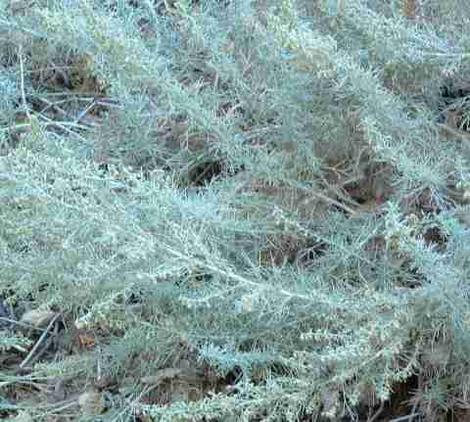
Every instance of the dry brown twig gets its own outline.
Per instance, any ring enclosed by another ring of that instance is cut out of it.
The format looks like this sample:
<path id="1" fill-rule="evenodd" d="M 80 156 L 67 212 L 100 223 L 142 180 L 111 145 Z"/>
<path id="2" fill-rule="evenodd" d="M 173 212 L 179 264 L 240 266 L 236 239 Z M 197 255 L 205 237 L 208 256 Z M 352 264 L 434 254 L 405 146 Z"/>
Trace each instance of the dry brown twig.
<path id="1" fill-rule="evenodd" d="M 20 364 L 19 366 L 21 369 L 25 368 L 28 363 L 30 363 L 33 358 L 35 354 L 46 338 L 49 332 L 53 327 L 56 322 L 60 316 L 60 313 L 57 313 L 51 320 L 46 328 L 39 338 L 35 345 L 34 346 L 25 358 Z"/>

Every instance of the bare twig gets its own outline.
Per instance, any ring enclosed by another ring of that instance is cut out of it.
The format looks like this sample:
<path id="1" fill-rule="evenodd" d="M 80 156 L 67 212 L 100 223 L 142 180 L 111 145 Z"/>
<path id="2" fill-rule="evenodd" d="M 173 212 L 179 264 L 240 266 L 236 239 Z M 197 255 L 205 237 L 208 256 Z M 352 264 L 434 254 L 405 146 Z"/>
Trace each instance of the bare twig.
<path id="1" fill-rule="evenodd" d="M 70 129 L 69 128 L 69 127 L 73 127 L 79 129 L 89 129 L 89 127 L 79 124 L 71 122 L 61 122 L 50 119 L 43 115 L 40 115 L 41 118 L 47 122 L 47 126 L 55 126 L 76 137 L 82 141 L 87 143 L 87 140 L 78 133 Z"/>
<path id="2" fill-rule="evenodd" d="M 80 122 L 86 115 L 90 111 L 91 111 L 96 104 L 96 102 L 94 98 L 87 104 L 87 105 L 83 111 L 79 114 L 75 120 L 75 123 L 80 123 Z"/>
<path id="3" fill-rule="evenodd" d="M 378 409 L 372 416 L 367 419 L 367 422 L 372 422 L 376 420 L 378 420 L 377 419 L 383 411 L 384 407 L 384 401 L 382 400 Z"/>
<path id="4" fill-rule="evenodd" d="M 41 345 L 46 338 L 48 333 L 52 328 L 59 317 L 61 315 L 58 313 L 52 318 L 47 327 L 42 334 L 34 346 L 24 360 L 20 363 L 19 367 L 22 369 L 31 361 L 34 355 Z"/>
<path id="5" fill-rule="evenodd" d="M 52 343 L 54 334 L 53 333 L 52 337 L 47 338 L 42 348 L 32 357 L 28 363 L 31 368 L 42 356 L 50 347 Z"/>
<path id="6" fill-rule="evenodd" d="M 42 114 L 50 108 L 54 109 L 62 115 L 70 118 L 70 116 L 67 112 L 57 105 L 59 103 L 54 103 L 46 99 L 47 98 L 40 97 L 39 100 L 47 105 L 47 107 L 46 107 L 41 110 L 41 114 Z"/>
<path id="7" fill-rule="evenodd" d="M 24 76 L 24 68 L 23 57 L 22 46 L 21 43 L 18 49 L 18 53 L 20 65 L 20 85 L 22 102 L 24 110 L 27 116 L 29 121 L 31 121 L 31 116 L 28 105 L 26 99 L 25 87 Z"/>
<path id="8" fill-rule="evenodd" d="M 342 203 L 320 192 L 312 190 L 309 190 L 309 193 L 331 205 L 333 205 L 352 215 L 357 215 L 357 211 Z"/>
<path id="9" fill-rule="evenodd" d="M 0 317 L 0 321 L 4 321 L 9 323 L 12 324 L 24 327 L 25 328 L 37 330 L 43 332 L 44 330 L 35 326 L 18 321 L 13 320 L 5 317 Z"/>
<path id="10" fill-rule="evenodd" d="M 409 415 L 404 416 L 393 419 L 388 422 L 402 422 L 412 420 L 413 418 L 421 416 L 421 413 L 417 412 L 418 413 L 412 413 Z"/>
<path id="11" fill-rule="evenodd" d="M 80 121 L 86 114 L 96 103 L 94 99 L 91 100 L 84 110 L 80 114 L 77 118 L 71 115 L 66 111 L 57 105 L 58 103 L 54 103 L 42 97 L 39 97 L 39 100 L 47 105 L 41 112 L 40 115 L 41 117 L 48 118 L 44 114 L 44 112 L 51 108 L 55 110 L 65 117 L 69 118 L 71 120 L 75 120 L 72 122 L 63 122 L 60 124 L 64 125 L 64 123 L 72 127 L 85 128 L 96 126 L 95 124 L 86 123 L 81 125 Z M 65 100 L 60 102 L 66 102 Z"/>

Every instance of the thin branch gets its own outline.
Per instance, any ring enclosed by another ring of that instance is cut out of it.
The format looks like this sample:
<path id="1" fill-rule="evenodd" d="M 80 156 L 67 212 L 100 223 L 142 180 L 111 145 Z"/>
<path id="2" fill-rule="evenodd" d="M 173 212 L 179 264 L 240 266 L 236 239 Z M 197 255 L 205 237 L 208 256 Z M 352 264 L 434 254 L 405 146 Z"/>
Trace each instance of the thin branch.
<path id="1" fill-rule="evenodd" d="M 388 422 L 402 422 L 412 420 L 413 418 L 422 416 L 422 414 L 418 412 L 416 413 L 412 413 L 409 415 L 404 416 L 393 419 Z"/>
<path id="2" fill-rule="evenodd" d="M 48 338 L 47 339 L 44 343 L 43 347 L 32 357 L 28 363 L 29 363 L 30 367 L 34 366 L 34 365 L 50 347 L 51 346 L 54 334 L 53 335 L 53 336 Z"/>
<path id="3" fill-rule="evenodd" d="M 50 101 L 45 98 L 41 97 L 39 97 L 39 100 L 47 105 L 47 107 L 43 108 L 41 111 L 41 115 L 46 112 L 49 108 L 51 108 L 55 110 L 61 114 L 62 116 L 70 118 L 71 117 L 67 112 L 57 105 L 57 103 L 54 103 Z"/>
<path id="4" fill-rule="evenodd" d="M 24 360 L 20 363 L 19 367 L 22 369 L 31 361 L 34 355 L 41 345 L 46 338 L 48 333 L 52 328 L 57 320 L 60 316 L 60 313 L 57 313 L 51 320 L 46 328 L 34 346 Z"/>
<path id="5" fill-rule="evenodd" d="M 5 317 L 0 317 L 0 321 L 4 321 L 9 323 L 12 324 L 24 327 L 25 328 L 37 330 L 43 332 L 44 330 L 35 326 L 18 321 L 13 320 Z"/>
<path id="6" fill-rule="evenodd" d="M 29 121 L 31 122 L 31 116 L 29 108 L 26 99 L 25 87 L 24 74 L 24 67 L 23 58 L 22 45 L 20 44 L 18 49 L 18 53 L 20 65 L 20 85 L 22 102 L 24 110 L 27 116 Z"/>
<path id="7" fill-rule="evenodd" d="M 383 412 L 384 406 L 384 402 L 385 401 L 381 400 L 380 405 L 378 409 L 372 416 L 367 419 L 367 422 L 373 422 L 378 419 L 378 418 L 381 414 Z"/>
<path id="8" fill-rule="evenodd" d="M 77 124 L 80 123 L 81 120 L 95 107 L 96 103 L 95 99 L 93 99 L 93 100 L 89 102 L 83 111 L 80 112 L 80 113 L 75 120 L 76 125 Z"/>
<path id="9" fill-rule="evenodd" d="M 322 200 L 331 205 L 333 205 L 352 215 L 352 216 L 356 216 L 357 215 L 357 211 L 351 208 L 345 204 L 338 201 L 320 192 L 312 190 L 307 191 L 314 196 Z"/>

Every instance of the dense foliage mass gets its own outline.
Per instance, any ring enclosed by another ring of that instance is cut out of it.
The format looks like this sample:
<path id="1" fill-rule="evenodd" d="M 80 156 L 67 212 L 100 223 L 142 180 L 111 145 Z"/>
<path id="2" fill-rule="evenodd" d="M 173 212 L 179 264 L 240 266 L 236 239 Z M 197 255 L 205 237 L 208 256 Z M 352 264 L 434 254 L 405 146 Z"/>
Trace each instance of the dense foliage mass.
<path id="1" fill-rule="evenodd" d="M 0 416 L 25 420 L 199 420 L 209 421 L 386 420 L 410 414 L 410 420 L 470 419 L 470 35 L 470 8 L 465 0 L 163 0 L 0 0 Z"/>

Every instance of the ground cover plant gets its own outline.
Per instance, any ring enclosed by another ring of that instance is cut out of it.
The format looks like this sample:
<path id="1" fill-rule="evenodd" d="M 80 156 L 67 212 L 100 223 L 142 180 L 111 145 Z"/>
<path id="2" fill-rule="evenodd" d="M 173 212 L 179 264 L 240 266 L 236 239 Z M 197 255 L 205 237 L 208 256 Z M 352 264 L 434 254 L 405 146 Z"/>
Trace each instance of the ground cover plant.
<path id="1" fill-rule="evenodd" d="M 0 417 L 18 421 L 287 421 L 470 420 L 470 105 L 470 10 L 465 0 L 133 0 L 0 0 Z"/>

